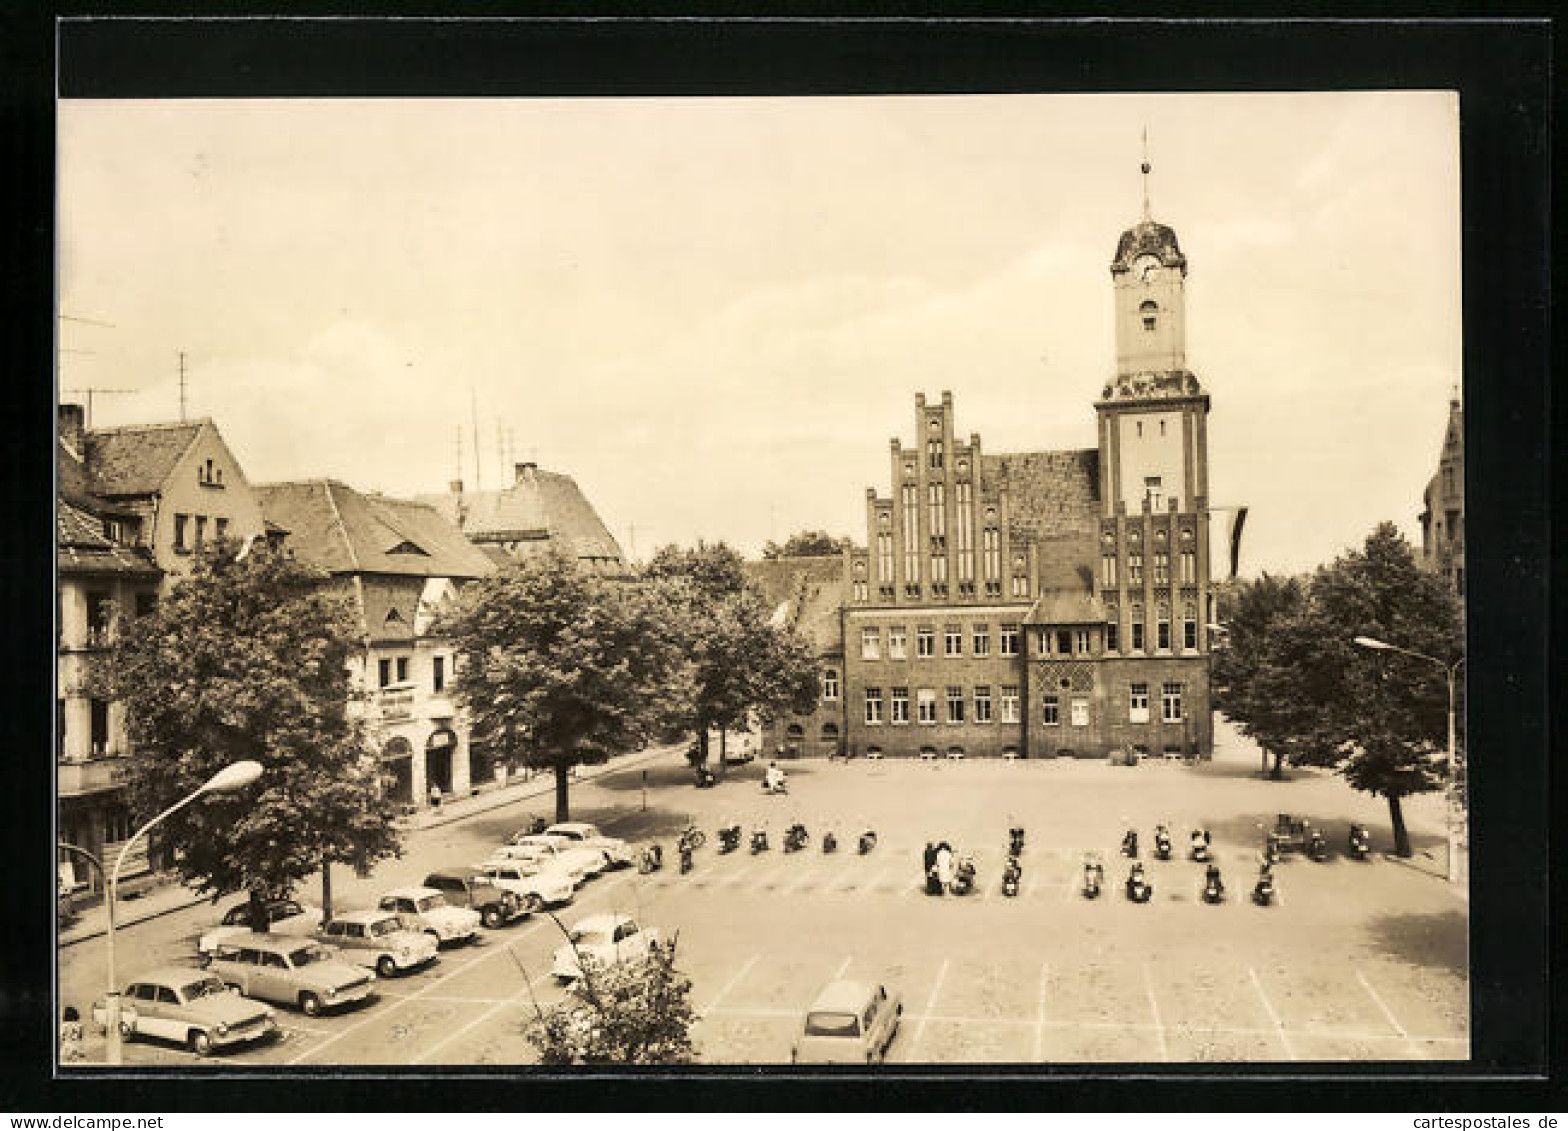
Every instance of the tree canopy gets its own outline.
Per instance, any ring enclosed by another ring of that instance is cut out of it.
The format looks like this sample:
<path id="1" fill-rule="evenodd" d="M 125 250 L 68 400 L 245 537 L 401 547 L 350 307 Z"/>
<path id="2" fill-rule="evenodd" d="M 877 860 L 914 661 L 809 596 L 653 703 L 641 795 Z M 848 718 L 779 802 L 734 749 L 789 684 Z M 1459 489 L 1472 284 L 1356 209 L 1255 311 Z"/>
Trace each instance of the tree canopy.
<path id="1" fill-rule="evenodd" d="M 253 760 L 264 766 L 261 779 L 235 796 L 213 794 L 172 814 L 159 827 L 159 842 L 168 847 L 181 877 L 214 894 L 246 889 L 257 906 L 267 897 L 287 894 L 296 882 L 329 862 L 366 866 L 399 850 L 392 805 L 383 795 L 380 771 L 361 722 L 349 708 L 354 694 L 349 664 L 359 655 L 360 637 L 350 603 L 324 587 L 327 578 L 262 545 L 239 557 L 229 542 L 203 550 L 190 573 L 147 616 L 121 620 L 121 631 L 101 677 L 106 695 L 123 703 L 133 744 L 127 795 L 138 821 L 148 819 L 193 792 L 220 769 L 236 761 Z"/>
<path id="2" fill-rule="evenodd" d="M 829 557 L 836 556 L 853 546 L 853 541 L 846 537 L 835 537 L 824 531 L 810 530 L 794 533 L 781 546 L 770 540 L 763 546 L 762 557 L 769 560 L 790 557 Z"/>
<path id="3" fill-rule="evenodd" d="M 530 766 L 555 770 L 557 820 L 569 820 L 568 775 L 572 766 L 633 750 L 653 740 L 689 708 L 693 680 L 680 633 L 672 630 L 682 612 L 663 587 L 608 580 L 582 570 L 573 559 L 555 552 L 528 559 L 468 586 L 441 626 L 457 653 L 455 688 L 468 713 L 473 740 L 490 744 L 500 757 L 517 757 Z"/>

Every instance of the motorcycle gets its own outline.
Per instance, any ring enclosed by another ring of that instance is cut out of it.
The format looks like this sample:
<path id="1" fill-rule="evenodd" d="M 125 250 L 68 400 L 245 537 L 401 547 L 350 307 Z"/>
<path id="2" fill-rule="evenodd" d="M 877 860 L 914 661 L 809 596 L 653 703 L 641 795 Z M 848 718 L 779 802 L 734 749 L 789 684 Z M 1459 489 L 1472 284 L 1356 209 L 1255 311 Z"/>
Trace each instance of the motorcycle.
<path id="1" fill-rule="evenodd" d="M 737 825 L 729 825 L 718 829 L 719 845 L 719 852 L 724 853 L 734 852 L 739 846 L 741 837 L 741 828 Z"/>
<path id="2" fill-rule="evenodd" d="M 788 828 L 785 834 L 783 842 L 783 850 L 787 853 L 794 852 L 804 848 L 809 842 L 809 835 L 804 825 L 796 822 Z"/>
<path id="3" fill-rule="evenodd" d="M 1315 862 L 1325 862 L 1328 855 L 1328 850 L 1326 838 L 1320 830 L 1314 829 L 1310 835 L 1308 845 L 1308 855 Z"/>
<path id="4" fill-rule="evenodd" d="M 693 852 L 690 844 L 682 844 L 679 850 L 679 869 L 681 874 L 685 874 L 691 871 L 693 866 Z"/>
<path id="5" fill-rule="evenodd" d="M 750 843 L 750 850 L 753 855 L 765 851 L 769 849 L 767 834 L 765 829 L 759 827 L 753 831 Z"/>
<path id="6" fill-rule="evenodd" d="M 1104 881 L 1103 866 L 1097 863 L 1085 863 L 1082 892 L 1085 899 L 1096 899 L 1100 893 Z"/>
<path id="7" fill-rule="evenodd" d="M 1021 855 L 1024 847 L 1025 837 L 1025 830 L 1021 827 L 1015 826 L 1010 829 L 1009 838 L 1009 856 L 1016 857 Z"/>
<path id="8" fill-rule="evenodd" d="M 639 873 L 648 874 L 662 868 L 662 847 L 656 844 L 644 847 L 639 859 Z"/>
<path id="9" fill-rule="evenodd" d="M 1191 834 L 1190 841 L 1190 853 L 1191 859 L 1197 862 L 1207 862 L 1210 858 L 1210 836 L 1207 830 L 1194 829 Z"/>
<path id="10" fill-rule="evenodd" d="M 1002 880 L 1002 894 L 1007 897 L 1016 897 L 1019 891 L 1022 870 L 1016 856 L 1010 856 L 1004 868 Z"/>
<path id="11" fill-rule="evenodd" d="M 1211 866 L 1207 871 L 1205 883 L 1202 894 L 1203 901 L 1210 904 L 1218 904 L 1224 899 L 1224 888 L 1218 868 Z"/>
<path id="12" fill-rule="evenodd" d="M 704 767 L 700 767 L 695 771 L 696 787 L 700 789 L 705 788 L 711 788 L 715 786 L 717 779 L 715 775 Z"/>
<path id="13" fill-rule="evenodd" d="M 1271 867 L 1280 862 L 1281 857 L 1279 839 L 1271 834 L 1265 841 L 1263 857 L 1266 863 Z"/>
<path id="14" fill-rule="evenodd" d="M 874 830 L 867 829 L 860 836 L 858 840 L 858 850 L 859 854 L 863 855 L 867 854 L 873 850 L 877 842 L 877 835 Z"/>
<path id="15" fill-rule="evenodd" d="M 1348 847 L 1350 855 L 1356 860 L 1367 860 L 1370 854 L 1370 845 L 1369 834 L 1363 826 L 1357 825 L 1352 825 L 1349 830 Z"/>
<path id="16" fill-rule="evenodd" d="M 1121 842 L 1121 853 L 1130 858 L 1136 858 L 1138 854 L 1138 838 L 1135 830 L 1128 829 Z"/>
<path id="17" fill-rule="evenodd" d="M 934 864 L 926 871 L 925 884 L 925 894 L 941 896 L 945 890 L 938 867 Z"/>
<path id="18" fill-rule="evenodd" d="M 1137 903 L 1146 903 L 1152 898 L 1152 885 L 1147 881 L 1141 864 L 1134 864 L 1130 872 L 1125 885 L 1126 896 L 1128 900 Z"/>
<path id="19" fill-rule="evenodd" d="M 958 896 L 967 895 L 974 889 L 976 876 L 976 867 L 972 856 L 966 855 L 957 863 L 954 878 L 948 887 L 951 893 Z"/>
<path id="20" fill-rule="evenodd" d="M 836 837 L 833 831 L 829 830 L 823 833 L 822 842 L 821 841 L 823 854 L 830 854 L 836 852 L 837 842 Z"/>
<path id="21" fill-rule="evenodd" d="M 1272 873 L 1266 862 L 1260 872 L 1252 894 L 1253 901 L 1260 906 L 1269 906 L 1274 898 L 1274 887 Z"/>
<path id="22" fill-rule="evenodd" d="M 1155 836 L 1155 849 L 1156 857 L 1162 861 L 1167 861 L 1171 858 L 1172 846 L 1171 838 L 1168 829 L 1163 825 L 1156 827 Z"/>
<path id="23" fill-rule="evenodd" d="M 680 834 L 679 845 L 684 848 L 695 850 L 703 846 L 706 841 L 705 834 L 694 826 L 689 826 Z"/>

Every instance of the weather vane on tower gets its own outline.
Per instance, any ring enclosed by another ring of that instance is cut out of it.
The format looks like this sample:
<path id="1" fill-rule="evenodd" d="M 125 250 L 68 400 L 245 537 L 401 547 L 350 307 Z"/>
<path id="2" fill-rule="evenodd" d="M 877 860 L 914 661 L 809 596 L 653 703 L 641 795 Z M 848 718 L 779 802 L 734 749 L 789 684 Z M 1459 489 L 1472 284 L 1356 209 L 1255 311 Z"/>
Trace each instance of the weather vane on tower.
<path id="1" fill-rule="evenodd" d="M 1148 156 L 1148 147 L 1147 128 L 1145 125 L 1142 130 L 1143 156 L 1141 164 L 1141 171 L 1143 178 L 1143 209 L 1142 213 L 1144 222 L 1150 220 L 1151 216 L 1149 196 L 1149 175 L 1152 169 Z"/>

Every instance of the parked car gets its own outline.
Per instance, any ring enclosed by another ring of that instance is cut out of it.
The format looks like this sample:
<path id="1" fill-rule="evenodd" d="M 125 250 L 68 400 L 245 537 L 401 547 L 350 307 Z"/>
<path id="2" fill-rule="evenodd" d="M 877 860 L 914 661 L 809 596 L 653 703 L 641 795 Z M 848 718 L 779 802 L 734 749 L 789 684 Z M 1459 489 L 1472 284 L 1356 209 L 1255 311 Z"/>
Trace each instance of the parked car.
<path id="1" fill-rule="evenodd" d="M 210 971 L 246 996 L 297 1007 L 308 1016 L 316 1016 L 327 1009 L 339 1008 L 369 997 L 373 991 L 374 975 L 361 967 L 340 960 L 335 949 L 312 940 L 264 933 L 254 933 L 220 942 L 210 958 Z"/>
<path id="2" fill-rule="evenodd" d="M 495 849 L 489 858 L 490 863 L 504 860 L 530 862 L 541 868 L 554 870 L 568 876 L 575 887 L 581 887 L 589 875 L 586 861 L 579 858 L 568 858 L 548 847 L 533 843 L 523 844 L 506 844 Z"/>
<path id="3" fill-rule="evenodd" d="M 807 1012 L 801 1031 L 792 1048 L 791 1060 L 796 1063 L 881 1063 L 899 1027 L 903 1007 L 896 994 L 890 995 L 883 985 L 841 980 L 829 984 L 817 997 Z"/>
<path id="4" fill-rule="evenodd" d="M 557 979 L 570 981 L 582 976 L 582 962 L 605 966 L 645 957 L 660 939 L 658 928 L 642 928 L 632 916 L 625 914 L 602 914 L 583 919 L 568 931 L 569 942 L 556 950 L 553 959 L 552 972 Z"/>
<path id="5" fill-rule="evenodd" d="M 120 1007 L 120 1031 L 124 1038 L 142 1035 L 183 1043 L 199 1056 L 208 1056 L 214 1050 L 261 1039 L 279 1031 L 271 1008 L 232 991 L 222 980 L 208 971 L 179 967 L 163 967 L 142 975 L 125 988 Z M 91 1007 L 94 1021 L 107 1031 L 107 1009 L 102 999 Z"/>
<path id="6" fill-rule="evenodd" d="M 571 876 L 537 857 L 520 859 L 492 858 L 476 866 L 488 876 L 492 883 L 519 896 L 523 901 L 526 910 L 531 912 L 542 906 L 561 906 L 572 900 L 576 886 Z"/>
<path id="7" fill-rule="evenodd" d="M 629 867 L 634 861 L 633 849 L 624 840 L 603 835 L 594 824 L 583 822 L 566 822 L 552 825 L 544 830 L 544 835 L 561 837 L 583 847 L 601 852 L 606 856 L 611 867 Z"/>
<path id="8" fill-rule="evenodd" d="M 399 916 L 386 910 L 350 911 L 334 917 L 317 930 L 316 938 L 340 950 L 343 960 L 372 968 L 383 978 L 389 978 L 398 972 L 412 969 L 437 958 L 438 943 L 431 935 L 405 928 Z"/>
<path id="9" fill-rule="evenodd" d="M 587 876 L 596 876 L 605 870 L 610 864 L 608 855 L 602 850 L 583 846 L 569 837 L 545 833 L 513 838 L 512 847 L 523 848 L 533 847 L 556 858 L 561 863 L 574 862 Z"/>
<path id="10" fill-rule="evenodd" d="M 309 938 L 320 926 L 324 916 L 320 908 L 288 898 L 278 898 L 266 901 L 269 918 L 267 933 Z M 198 955 L 210 954 L 218 942 L 251 932 L 251 907 L 249 899 L 230 907 L 221 920 L 219 926 L 202 934 L 197 943 Z"/>
<path id="11" fill-rule="evenodd" d="M 405 928 L 431 935 L 439 943 L 473 939 L 478 935 L 481 919 L 479 913 L 469 908 L 452 906 L 442 891 L 426 887 L 408 887 L 384 893 L 378 904 L 379 909 L 397 914 Z"/>
<path id="12" fill-rule="evenodd" d="M 479 913 L 483 927 L 495 929 L 527 914 L 529 910 L 520 896 L 493 883 L 485 872 L 478 868 L 459 866 L 428 873 L 423 882 L 424 886 L 442 892 L 453 906 L 470 908 Z"/>

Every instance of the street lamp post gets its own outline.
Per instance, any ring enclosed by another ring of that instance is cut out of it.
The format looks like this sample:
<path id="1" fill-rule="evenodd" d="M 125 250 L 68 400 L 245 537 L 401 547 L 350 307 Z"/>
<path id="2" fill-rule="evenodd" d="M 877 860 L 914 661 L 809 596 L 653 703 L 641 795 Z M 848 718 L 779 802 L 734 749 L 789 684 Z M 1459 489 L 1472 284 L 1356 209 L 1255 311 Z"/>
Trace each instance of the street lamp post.
<path id="1" fill-rule="evenodd" d="M 119 872 L 132 846 L 152 828 L 172 814 L 205 794 L 236 791 L 258 779 L 264 770 L 258 762 L 246 760 L 231 764 L 215 774 L 199 788 L 140 827 L 121 849 L 109 878 L 107 893 L 107 956 L 108 984 L 105 1002 L 105 1013 L 108 1064 L 115 1065 L 123 1064 L 123 1036 L 121 1028 L 121 1005 L 115 970 L 115 909 Z"/>
<path id="2" fill-rule="evenodd" d="M 1394 645 L 1371 637 L 1356 636 L 1353 643 L 1364 648 L 1382 651 L 1391 651 L 1432 662 L 1444 669 L 1447 681 L 1447 762 L 1449 779 L 1446 820 L 1448 881 L 1455 884 L 1462 882 L 1460 862 L 1458 811 L 1460 807 L 1456 773 L 1456 682 L 1458 669 L 1464 662 L 1464 656 L 1449 664 L 1438 658 Z"/>

